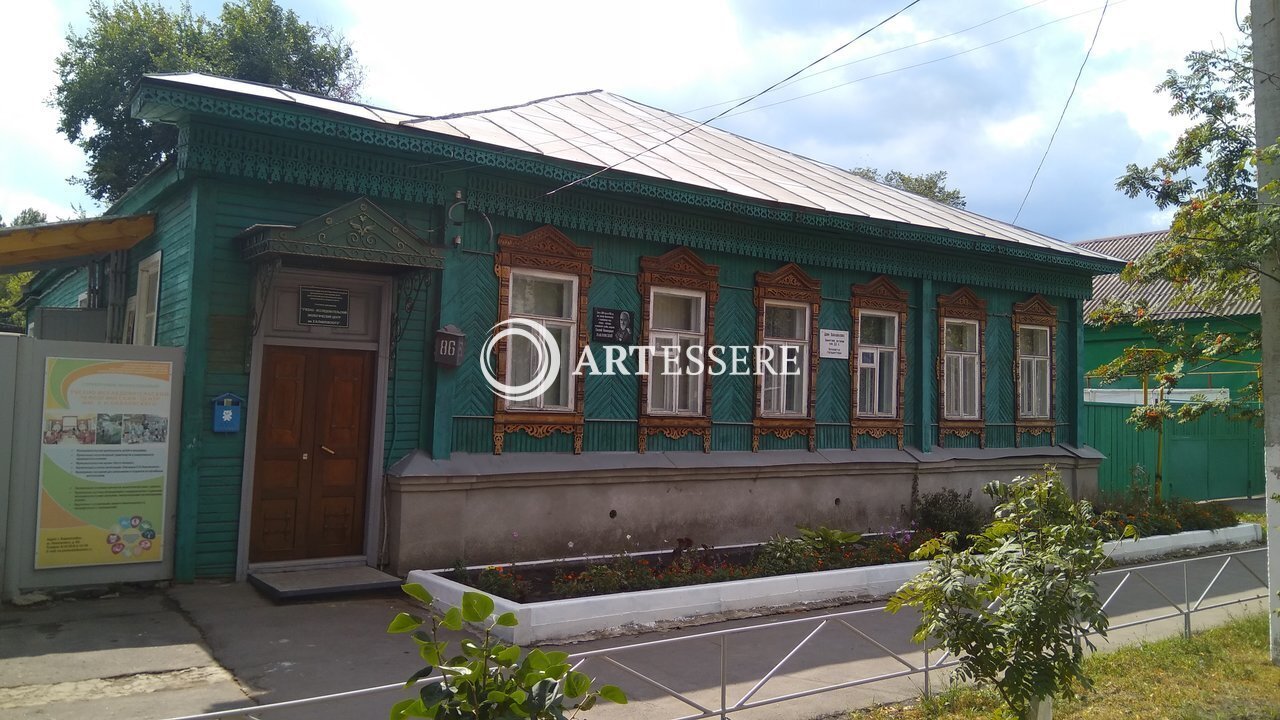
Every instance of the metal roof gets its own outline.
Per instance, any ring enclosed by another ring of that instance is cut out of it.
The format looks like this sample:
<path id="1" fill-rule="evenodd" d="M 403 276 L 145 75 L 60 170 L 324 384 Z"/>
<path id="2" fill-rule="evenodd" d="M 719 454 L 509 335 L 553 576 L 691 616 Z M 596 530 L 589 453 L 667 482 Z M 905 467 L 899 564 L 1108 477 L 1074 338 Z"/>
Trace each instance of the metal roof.
<path id="1" fill-rule="evenodd" d="M 0 270 L 7 273 L 61 266 L 83 265 L 86 258 L 118 250 L 129 249 L 153 233 L 155 225 L 155 215 L 145 214 L 129 216 L 107 216 L 0 229 Z"/>
<path id="2" fill-rule="evenodd" d="M 1130 301 L 1145 300 L 1153 317 L 1172 319 L 1205 318 L 1220 315 L 1230 316 L 1260 314 L 1260 304 L 1258 300 L 1239 300 L 1225 304 L 1211 315 L 1196 307 L 1172 302 L 1176 292 L 1174 285 L 1167 281 L 1158 281 L 1132 286 L 1118 273 L 1093 276 L 1093 298 L 1085 303 L 1085 316 L 1109 300 Z M 1081 247 L 1128 261 L 1132 261 L 1151 250 L 1168 237 L 1168 231 L 1154 231 L 1092 240 L 1079 243 Z"/>
<path id="3" fill-rule="evenodd" d="M 441 116 L 416 116 L 266 85 L 193 73 L 148 75 L 159 80 L 300 105 L 378 123 L 405 127 L 600 169 L 619 164 L 615 171 L 688 185 L 752 199 L 839 214 L 949 231 L 1105 261 L 1114 259 L 1081 245 L 1074 245 L 1029 230 L 937 202 L 860 177 L 838 167 L 791 153 L 601 90 L 545 98 L 520 105 Z"/>

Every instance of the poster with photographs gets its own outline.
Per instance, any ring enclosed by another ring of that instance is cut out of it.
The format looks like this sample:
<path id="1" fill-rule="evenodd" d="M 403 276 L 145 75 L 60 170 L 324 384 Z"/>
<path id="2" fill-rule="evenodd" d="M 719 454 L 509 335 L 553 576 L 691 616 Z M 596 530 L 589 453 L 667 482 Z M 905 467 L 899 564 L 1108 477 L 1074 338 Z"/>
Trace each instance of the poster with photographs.
<path id="1" fill-rule="evenodd" d="M 167 477 L 172 367 L 171 362 L 47 358 L 43 402 L 36 560 L 37 568 L 152 562 L 163 560 L 165 491 Z"/>

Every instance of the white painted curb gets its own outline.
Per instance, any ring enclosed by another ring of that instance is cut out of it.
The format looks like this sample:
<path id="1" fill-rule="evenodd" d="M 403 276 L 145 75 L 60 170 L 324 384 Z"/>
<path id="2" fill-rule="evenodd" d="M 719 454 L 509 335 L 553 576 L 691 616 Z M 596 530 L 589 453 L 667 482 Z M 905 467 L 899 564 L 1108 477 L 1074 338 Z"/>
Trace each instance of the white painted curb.
<path id="1" fill-rule="evenodd" d="M 495 615 L 512 611 L 520 622 L 515 628 L 494 627 L 494 634 L 504 641 L 522 645 L 555 640 L 632 625 L 644 625 L 730 611 L 777 607 L 842 599 L 871 599 L 890 595 L 928 564 L 917 561 L 624 593 L 522 604 L 494 596 Z M 1113 559 L 1129 561 L 1162 555 L 1174 551 L 1259 542 L 1262 538 L 1261 528 L 1253 523 L 1214 531 L 1197 531 L 1108 543 L 1107 551 Z M 408 573 L 407 583 L 420 583 L 432 594 L 439 608 L 459 605 L 464 591 L 475 590 L 429 571 L 417 570 Z"/>

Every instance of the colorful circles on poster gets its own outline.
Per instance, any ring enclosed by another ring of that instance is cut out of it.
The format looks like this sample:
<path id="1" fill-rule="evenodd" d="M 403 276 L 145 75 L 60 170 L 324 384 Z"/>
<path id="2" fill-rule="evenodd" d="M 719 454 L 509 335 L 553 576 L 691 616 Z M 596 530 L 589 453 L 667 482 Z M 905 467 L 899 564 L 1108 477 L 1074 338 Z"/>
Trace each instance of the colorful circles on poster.
<path id="1" fill-rule="evenodd" d="M 117 523 L 109 531 L 106 537 L 106 541 L 112 553 L 124 557 L 132 557 L 140 555 L 152 549 L 157 535 L 152 522 L 140 516 L 121 516 Z"/>

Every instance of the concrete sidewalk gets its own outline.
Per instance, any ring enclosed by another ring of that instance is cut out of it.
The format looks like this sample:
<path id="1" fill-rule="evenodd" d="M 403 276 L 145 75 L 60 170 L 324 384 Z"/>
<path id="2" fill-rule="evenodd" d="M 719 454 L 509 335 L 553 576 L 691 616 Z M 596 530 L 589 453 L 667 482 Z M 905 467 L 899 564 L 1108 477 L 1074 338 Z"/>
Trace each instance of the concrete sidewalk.
<path id="1" fill-rule="evenodd" d="M 60 600 L 39 608 L 0 608 L 0 718 L 94 718 L 149 720 L 297 699 L 400 682 L 422 665 L 408 637 L 387 635 L 384 628 L 397 612 L 421 609 L 399 592 L 337 600 L 274 604 L 245 583 L 200 583 L 92 600 Z M 658 639 L 689 636 L 733 628 L 774 624 L 764 630 L 728 637 L 725 671 L 730 704 L 742 696 L 816 626 L 812 621 L 778 626 L 775 622 L 876 605 L 865 605 L 761 618 L 730 620 L 676 630 L 575 644 L 561 649 L 574 653 L 609 647 L 613 658 L 707 707 L 720 706 L 721 639 L 708 636 L 666 647 L 636 646 Z M 840 623 L 829 623 L 754 696 L 759 699 L 906 669 L 889 654 Z M 736 718 L 812 719 L 857 706 L 919 697 L 923 679 L 916 675 L 732 714 Z M 602 681 L 622 685 L 633 701 L 626 706 L 600 705 L 587 716 L 604 720 L 648 720 L 694 713 L 694 709 L 604 660 L 592 659 L 582 668 Z M 254 715 L 266 720 L 380 719 L 406 691 L 398 688 L 375 695 Z M 849 623 L 888 649 L 918 664 L 921 650 L 908 641 L 916 620 L 912 614 L 889 615 L 878 611 L 859 615 Z M 1134 578 L 1113 610 L 1113 624 L 1170 609 L 1163 597 Z M 1180 616 L 1112 634 L 1111 644 L 1179 634 L 1183 625 Z M 1162 592 L 1182 603 L 1183 572 L 1175 566 L 1147 572 Z M 1253 582 L 1241 567 L 1224 572 L 1215 598 L 1240 596 Z M 1195 565 L 1189 591 L 1193 600 L 1219 567 L 1205 560 Z M 1246 609 L 1235 607 L 1195 616 L 1195 628 L 1205 627 Z M 1105 595 L 1121 576 L 1109 576 L 1101 587 Z M 941 688 L 944 678 L 934 676 L 933 688 Z"/>

